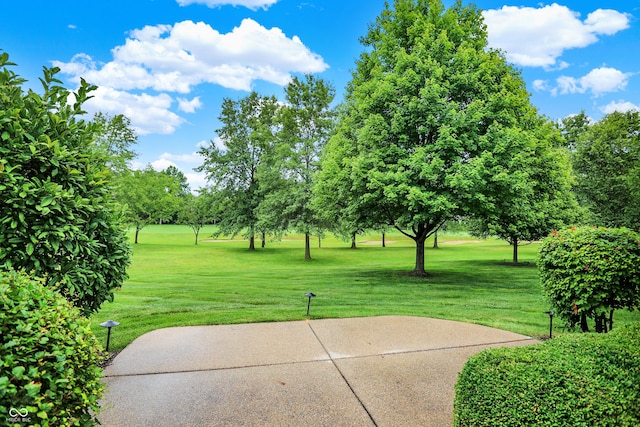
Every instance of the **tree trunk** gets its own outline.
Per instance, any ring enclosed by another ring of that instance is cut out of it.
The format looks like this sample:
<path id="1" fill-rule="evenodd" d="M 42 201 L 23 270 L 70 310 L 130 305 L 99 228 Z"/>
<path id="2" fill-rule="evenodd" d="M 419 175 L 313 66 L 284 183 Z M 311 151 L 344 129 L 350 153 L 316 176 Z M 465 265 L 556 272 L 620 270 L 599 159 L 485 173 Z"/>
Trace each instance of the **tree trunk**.
<path id="1" fill-rule="evenodd" d="M 418 276 L 426 276 L 425 265 L 425 249 L 426 233 L 422 233 L 415 237 L 416 249 L 416 258 L 415 265 L 414 274 Z"/>
<path id="2" fill-rule="evenodd" d="M 589 332 L 589 328 L 588 326 L 586 314 L 582 313 L 580 315 L 580 325 L 583 332 Z"/>
<path id="3" fill-rule="evenodd" d="M 606 333 L 607 331 L 607 322 L 606 315 L 605 313 L 595 314 L 595 327 L 596 333 Z"/>
<path id="4" fill-rule="evenodd" d="M 198 240 L 199 230 L 197 231 L 195 231 L 195 245 L 198 245 Z"/>
<path id="5" fill-rule="evenodd" d="M 307 233 L 305 233 L 305 260 L 311 260 L 310 247 L 310 235 L 307 231 Z"/>
<path id="6" fill-rule="evenodd" d="M 613 316 L 614 312 L 613 308 L 610 312 L 609 321 L 609 330 L 610 332 L 613 328 Z"/>
<path id="7" fill-rule="evenodd" d="M 255 235 L 254 228 L 252 227 L 250 228 L 249 245 L 249 250 L 255 250 Z"/>
<path id="8" fill-rule="evenodd" d="M 263 232 L 261 234 L 261 247 L 264 248 L 266 244 L 266 234 L 267 233 Z"/>
<path id="9" fill-rule="evenodd" d="M 135 232 L 134 244 L 138 244 L 138 235 L 140 230 L 137 226 Z"/>
<path id="10" fill-rule="evenodd" d="M 321 236 L 318 236 L 318 248 L 321 248 Z"/>
<path id="11" fill-rule="evenodd" d="M 434 240 L 433 247 L 434 249 L 438 249 L 438 233 L 437 230 L 434 234 Z"/>
<path id="12" fill-rule="evenodd" d="M 513 264 L 518 264 L 518 241 L 517 237 L 515 237 L 512 239 L 513 249 Z"/>
<path id="13" fill-rule="evenodd" d="M 354 232 L 351 237 L 351 249 L 356 249 L 356 235 Z"/>
<path id="14" fill-rule="evenodd" d="M 382 232 L 382 247 L 386 247 L 385 236 L 385 232 Z"/>

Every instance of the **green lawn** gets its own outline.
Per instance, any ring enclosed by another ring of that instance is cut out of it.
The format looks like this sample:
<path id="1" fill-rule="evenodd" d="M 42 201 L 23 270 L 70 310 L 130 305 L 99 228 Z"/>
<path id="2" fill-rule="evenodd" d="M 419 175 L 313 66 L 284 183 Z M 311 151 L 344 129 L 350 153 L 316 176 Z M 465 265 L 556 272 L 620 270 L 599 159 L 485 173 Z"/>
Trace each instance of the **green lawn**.
<path id="1" fill-rule="evenodd" d="M 432 249 L 432 241 L 427 241 L 426 268 L 432 276 L 426 279 L 408 276 L 414 265 L 415 247 L 412 241 L 397 233 L 387 235 L 387 248 L 380 247 L 381 235 L 359 236 L 357 250 L 350 249 L 350 244 L 331 237 L 322 240 L 322 248 L 313 240 L 311 261 L 305 261 L 303 237 L 294 235 L 285 236 L 282 241 L 267 241 L 267 248 L 248 251 L 248 243 L 240 238 L 229 241 L 206 241 L 214 228 L 208 227 L 201 232 L 199 245 L 194 245 L 194 233 L 186 226 L 147 226 L 141 231 L 129 272 L 130 278 L 116 295 L 114 303 L 105 303 L 100 312 L 92 317 L 92 327 L 103 344 L 107 333 L 98 324 L 110 318 L 121 323 L 112 332 L 110 350 L 121 349 L 138 336 L 155 329 L 175 326 L 294 320 L 306 319 L 307 292 L 315 292 L 310 311 L 310 318 L 327 318 L 384 315 L 410 315 L 448 319 L 482 324 L 532 336 L 548 335 L 549 318 L 544 313 L 548 308 L 541 293 L 535 261 L 538 244 L 520 247 L 520 261 L 529 265 L 515 266 L 510 264 L 511 248 L 506 242 L 496 240 L 478 241 L 468 236 L 454 235 L 439 236 L 440 249 Z M 618 311 L 616 315 L 617 324 L 640 319 L 640 314 Z M 562 333 L 561 325 L 557 325 L 554 333 Z"/>

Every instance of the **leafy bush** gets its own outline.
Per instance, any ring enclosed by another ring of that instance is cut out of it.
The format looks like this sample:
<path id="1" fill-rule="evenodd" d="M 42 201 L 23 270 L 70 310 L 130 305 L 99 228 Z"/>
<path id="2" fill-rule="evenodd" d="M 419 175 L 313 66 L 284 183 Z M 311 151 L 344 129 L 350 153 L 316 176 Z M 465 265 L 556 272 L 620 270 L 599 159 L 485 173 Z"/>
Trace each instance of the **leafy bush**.
<path id="1" fill-rule="evenodd" d="M 560 337 L 535 346 L 486 350 L 470 358 L 459 375 L 455 390 L 454 411 L 454 426 L 611 426 L 622 427 L 640 426 L 640 323 L 614 330 L 611 334 L 573 334 Z"/>
<path id="2" fill-rule="evenodd" d="M 640 307 L 640 235 L 628 229 L 613 229 L 590 227 L 580 227 L 555 232 L 544 240 L 540 248 L 538 261 L 543 289 L 555 312 L 572 326 L 580 323 L 583 331 L 588 331 L 587 318 L 595 319 L 596 332 L 605 332 L 613 326 L 613 310 L 624 308 L 632 310 Z"/>
<path id="3" fill-rule="evenodd" d="M 35 280 L 22 273 L 0 271 L 0 424 L 7 420 L 7 424 L 47 426 L 94 425 L 93 414 L 99 410 L 98 401 L 102 395 L 104 386 L 101 382 L 102 371 L 98 365 L 103 359 L 100 353 L 100 347 L 90 328 L 88 320 L 80 316 L 80 312 L 56 292 L 44 286 L 41 280 Z"/>
<path id="4" fill-rule="evenodd" d="M 69 300 L 86 314 L 97 311 L 103 302 L 113 300 L 113 293 L 127 277 L 126 270 L 130 262 L 130 247 L 120 209 L 113 200 L 105 154 L 96 148 L 94 141 L 96 129 L 94 125 L 78 119 L 83 113 L 81 106 L 93 88 L 83 81 L 77 92 L 73 94 L 61 86 L 55 75 L 59 69 L 45 69 L 42 81 L 44 92 L 41 96 L 31 90 L 24 93 L 21 87 L 24 81 L 11 71 L 7 53 L 0 52 L 0 269 L 24 270 L 45 278 L 47 286 L 54 286 Z M 68 100 L 73 95 L 76 104 L 71 105 Z"/>

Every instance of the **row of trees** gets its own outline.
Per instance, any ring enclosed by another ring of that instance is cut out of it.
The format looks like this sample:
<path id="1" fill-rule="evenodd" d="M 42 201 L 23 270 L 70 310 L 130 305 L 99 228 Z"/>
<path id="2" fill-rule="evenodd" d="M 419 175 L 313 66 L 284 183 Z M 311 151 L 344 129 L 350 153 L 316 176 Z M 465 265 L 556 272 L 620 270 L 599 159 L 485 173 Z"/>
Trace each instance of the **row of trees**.
<path id="1" fill-rule="evenodd" d="M 359 58 L 344 101 L 334 113 L 330 108 L 333 92 L 329 85 L 311 75 L 287 85 L 285 104 L 255 93 L 236 101 L 225 99 L 220 120 L 223 126 L 216 131 L 224 147 L 211 146 L 200 151 L 206 160 L 200 170 L 205 171 L 224 207 L 220 213 L 221 233 L 246 233 L 252 249 L 255 233 L 278 233 L 293 228 L 306 234 L 305 258 L 309 258 L 309 235 L 327 230 L 351 237 L 366 229 L 395 228 L 416 242 L 415 274 L 424 275 L 424 242 L 448 220 L 464 217 L 473 222 L 479 233 L 498 235 L 512 242 L 516 261 L 518 241 L 538 239 L 563 223 L 572 223 L 578 210 L 571 189 L 571 167 L 559 130 L 533 108 L 520 73 L 507 63 L 502 53 L 488 48 L 486 31 L 478 8 L 457 4 L 446 10 L 440 1 L 398 0 L 387 6 L 362 40 L 366 49 Z"/>
<path id="2" fill-rule="evenodd" d="M 137 138 L 126 117 L 97 114 L 89 123 L 78 119 L 93 87 L 84 81 L 72 98 L 55 77 L 57 69 L 44 69 L 44 95 L 21 91 L 23 80 L 11 71 L 7 53 L 0 56 L 2 92 L 0 187 L 3 205 L 0 221 L 0 267 L 40 271 L 77 305 L 93 312 L 125 280 L 129 254 L 122 227 L 125 222 L 136 225 L 136 235 L 147 223 L 182 222 L 192 226 L 197 237 L 203 223 L 217 220 L 221 234 L 245 234 L 254 249 L 256 236 L 278 235 L 293 229 L 306 235 L 305 258 L 310 258 L 310 236 L 328 231 L 352 237 L 365 230 L 395 228 L 416 242 L 415 274 L 424 275 L 424 241 L 450 220 L 464 218 L 478 234 L 498 235 L 513 244 L 516 262 L 518 242 L 538 239 L 564 224 L 584 222 L 638 229 L 640 210 L 640 118 L 637 112 L 611 114 L 592 124 L 583 113 L 556 124 L 539 115 L 530 100 L 520 73 L 507 63 L 502 53 L 489 48 L 480 10 L 457 3 L 447 10 L 439 0 L 397 0 L 387 5 L 362 40 L 365 50 L 358 59 L 342 105 L 332 109 L 334 90 L 329 83 L 310 75 L 293 79 L 285 90 L 285 103 L 254 93 L 238 100 L 224 99 L 218 132 L 222 147 L 213 144 L 200 150 L 205 160 L 201 167 L 212 184 L 197 197 L 190 194 L 185 176 L 174 167 L 158 173 L 150 167 L 139 171 L 129 170 Z M 84 293 L 84 283 L 96 283 L 103 288 Z M 127 208 L 124 215 L 116 202 Z"/>
<path id="3" fill-rule="evenodd" d="M 131 165 L 138 155 L 134 150 L 138 138 L 128 118 L 121 114 L 112 116 L 97 112 L 91 120 L 95 127 L 94 148 L 102 152 L 107 160 L 105 164 L 110 169 L 110 176 L 114 197 L 125 209 L 126 221 L 135 228 L 134 244 L 138 243 L 139 232 L 148 224 L 176 222 L 188 217 L 185 211 L 190 209 L 192 195 L 185 175 L 174 166 L 170 166 L 161 171 L 156 171 L 150 164 L 141 170 L 132 169 Z"/>
<path id="4" fill-rule="evenodd" d="M 638 135 L 640 124 L 638 112 L 610 114 L 598 123 L 591 123 L 583 112 L 556 124 L 541 116 L 531 104 L 523 79 L 499 51 L 489 49 L 480 11 L 474 7 L 456 4 L 447 10 L 440 1 L 397 0 L 386 8 L 362 39 L 365 50 L 358 60 L 343 103 L 332 109 L 334 91 L 330 84 L 312 75 L 296 78 L 285 88 L 285 102 L 255 93 L 236 100 L 223 99 L 218 142 L 200 150 L 205 160 L 197 170 L 205 172 L 211 187 L 192 197 L 183 176 L 177 169 L 129 171 L 125 165 L 133 156 L 125 117 L 93 117 L 105 132 L 97 142 L 114 156 L 112 167 L 119 183 L 119 199 L 129 207 L 130 221 L 138 233 L 148 222 L 179 222 L 191 224 L 197 237 L 202 224 L 216 220 L 219 234 L 245 236 L 253 250 L 258 235 L 264 247 L 266 235 L 280 235 L 292 229 L 305 235 L 305 259 L 310 259 L 310 236 L 328 231 L 352 239 L 362 231 L 395 228 L 416 242 L 415 274 L 424 275 L 424 242 L 448 221 L 463 218 L 472 233 L 479 236 L 497 235 L 513 246 L 513 262 L 518 263 L 518 244 L 538 240 L 566 225 L 583 223 L 638 228 L 640 209 Z"/>
<path id="5" fill-rule="evenodd" d="M 206 172 L 207 177 L 213 184 L 213 194 L 220 211 L 219 232 L 227 234 L 244 233 L 249 240 L 249 249 L 255 249 L 255 234 L 261 234 L 263 245 L 266 233 L 279 234 L 291 229 L 305 234 L 305 259 L 310 259 L 310 236 L 326 228 L 316 208 L 312 205 L 315 177 L 320 167 L 320 157 L 333 126 L 333 114 L 330 105 L 334 97 L 334 89 L 324 81 L 308 74 L 303 79 L 295 78 L 286 88 L 285 96 L 286 104 L 282 105 L 273 97 L 260 96 L 255 92 L 237 101 L 229 99 L 224 100 L 220 117 L 222 127 L 216 131 L 225 147 L 219 147 L 213 144 L 200 150 L 205 160 L 198 170 Z"/>

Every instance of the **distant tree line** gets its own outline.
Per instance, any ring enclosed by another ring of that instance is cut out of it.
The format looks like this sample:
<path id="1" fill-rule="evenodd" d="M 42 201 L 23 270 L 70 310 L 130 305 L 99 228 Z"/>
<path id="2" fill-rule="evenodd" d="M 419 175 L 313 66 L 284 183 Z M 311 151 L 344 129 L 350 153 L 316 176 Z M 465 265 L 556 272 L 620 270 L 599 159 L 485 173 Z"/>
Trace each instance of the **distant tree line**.
<path id="1" fill-rule="evenodd" d="M 545 238 L 553 229 L 582 224 L 622 226 L 638 230 L 640 214 L 640 113 L 613 113 L 594 123 L 583 112 L 556 123 L 539 114 L 532 104 L 519 71 L 513 68 L 499 51 L 488 48 L 486 31 L 478 8 L 456 4 L 447 9 L 440 1 L 397 0 L 383 10 L 362 40 L 365 49 L 358 60 L 343 102 L 335 108 L 332 104 L 335 92 L 331 84 L 313 75 L 295 77 L 285 89 L 284 101 L 254 92 L 242 98 L 223 100 L 216 142 L 199 150 L 205 161 L 197 170 L 205 173 L 210 185 L 197 196 L 191 195 L 179 170 L 120 171 L 121 159 L 114 161 L 114 173 L 120 177 L 120 198 L 129 208 L 131 222 L 139 232 L 145 224 L 163 222 L 190 223 L 197 235 L 202 223 L 216 221 L 218 234 L 244 236 L 253 251 L 259 238 L 264 248 L 266 237 L 296 231 L 305 234 L 305 259 L 310 259 L 310 236 L 331 232 L 355 243 L 356 236 L 363 231 L 396 229 L 416 242 L 415 275 L 425 275 L 424 242 L 450 220 L 463 221 L 472 235 L 497 236 L 513 245 L 513 262 L 518 263 L 518 245 Z M 102 146 L 113 147 L 115 138 L 104 136 Z M 121 145 L 118 157 L 130 156 L 130 148 Z M 126 119 L 115 117 L 106 124 L 116 121 L 126 128 Z M 97 115 L 95 121 L 104 123 L 104 116 Z"/>
<path id="2" fill-rule="evenodd" d="M 0 55 L 0 80 L 2 92 L 0 118 L 0 268 L 31 270 L 55 283 L 65 296 L 88 313 L 96 310 L 125 279 L 130 252 L 122 225 L 135 226 L 135 243 L 146 224 L 187 223 L 194 231 L 196 245 L 202 225 L 216 222 L 220 234 L 245 236 L 254 250 L 258 238 L 265 247 L 267 235 L 278 237 L 292 230 L 305 234 L 305 259 L 311 258 L 310 238 L 330 232 L 354 243 L 359 232 L 397 230 L 416 242 L 414 274 L 425 275 L 425 241 L 450 221 L 463 221 L 474 235 L 500 237 L 513 245 L 513 262 L 517 262 L 518 244 L 538 240 L 563 226 L 584 224 L 640 230 L 640 112 L 614 112 L 594 123 L 583 112 L 555 123 L 540 114 L 532 105 L 520 72 L 507 63 L 503 54 L 488 47 L 486 30 L 479 9 L 457 3 L 446 9 L 441 1 L 396 0 L 385 8 L 362 39 L 364 50 L 357 60 L 343 102 L 335 106 L 333 85 L 313 75 L 294 77 L 285 89 L 283 102 L 254 92 L 242 98 L 223 100 L 216 142 L 199 150 L 205 161 L 197 170 L 205 173 L 210 185 L 193 195 L 184 174 L 176 168 L 133 170 L 137 136 L 127 116 L 98 113 L 85 122 L 82 105 L 95 87 L 83 81 L 72 97 L 56 78 L 57 68 L 43 69 L 43 95 L 21 89 L 24 80 L 12 72 L 7 53 Z"/>

